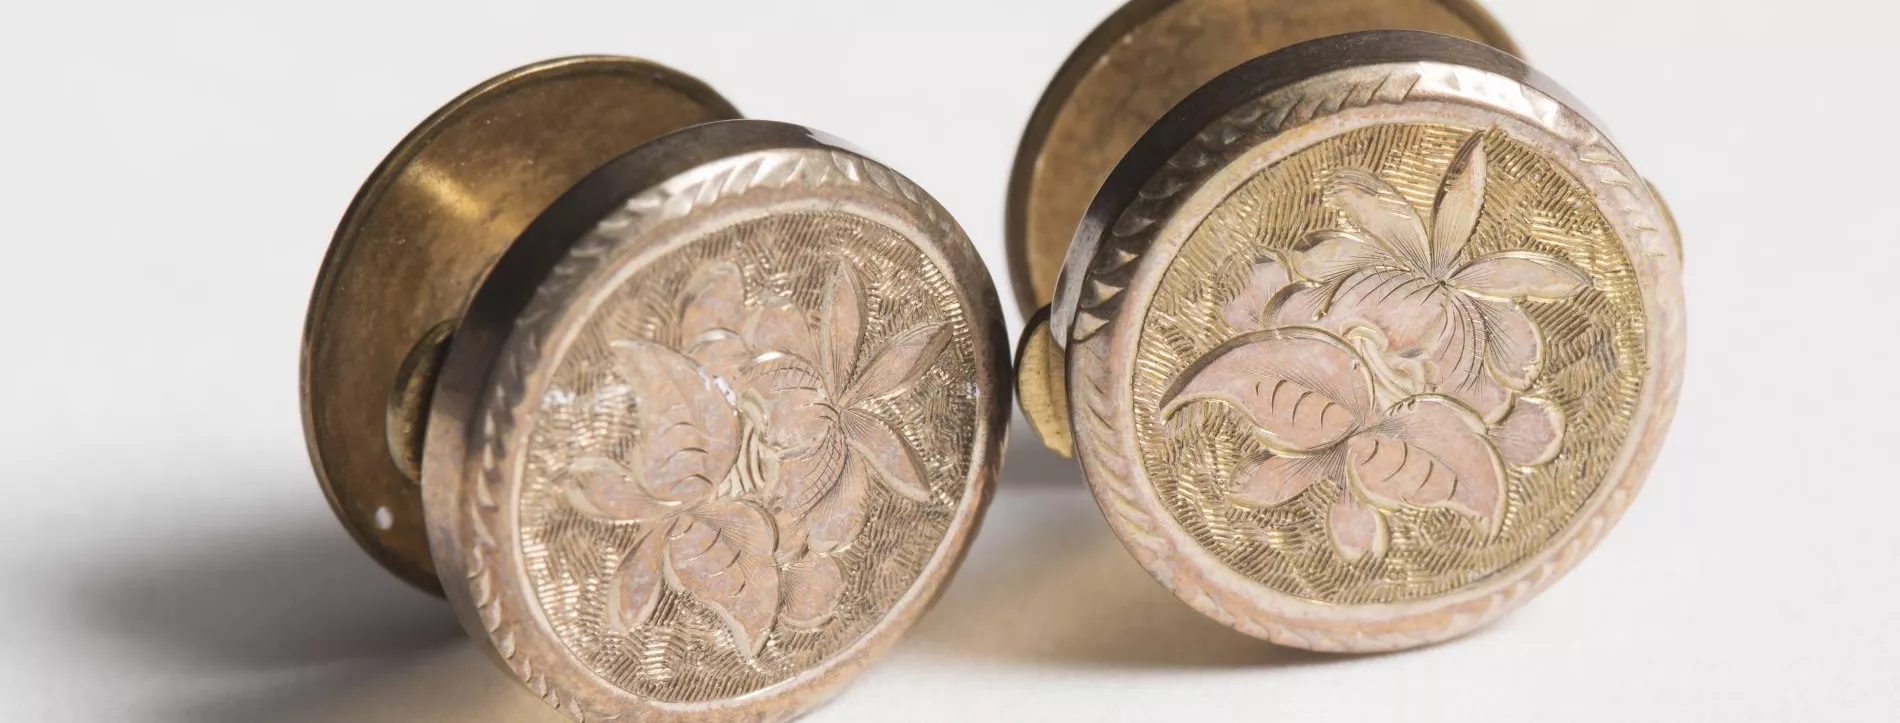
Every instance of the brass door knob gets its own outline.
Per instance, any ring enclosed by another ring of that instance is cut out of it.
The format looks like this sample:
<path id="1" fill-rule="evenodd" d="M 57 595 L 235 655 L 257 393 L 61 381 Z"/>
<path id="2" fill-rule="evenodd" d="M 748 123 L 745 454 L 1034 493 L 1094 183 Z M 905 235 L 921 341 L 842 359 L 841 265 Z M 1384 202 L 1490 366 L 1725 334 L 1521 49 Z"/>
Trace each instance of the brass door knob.
<path id="1" fill-rule="evenodd" d="M 1466 39 L 1404 30 L 1351 33 L 1310 41 L 1243 63 L 1194 89 L 1135 140 L 1076 216 L 1063 216 L 1059 192 L 1038 199 L 1039 178 L 1061 176 L 1058 159 L 1100 157 L 1025 146 L 1012 199 L 1018 294 L 1039 305 L 1019 348 L 1019 399 L 1045 442 L 1059 453 L 1074 451 L 1112 528 L 1154 577 L 1192 607 L 1243 632 L 1287 645 L 1330 651 L 1389 651 L 1440 641 L 1480 627 L 1542 591 L 1591 550 L 1639 489 L 1672 418 L 1681 380 L 1684 332 L 1680 244 L 1662 203 L 1579 103 L 1510 54 Z M 1036 117 L 1083 129 L 1113 125 L 1094 116 L 1115 111 L 1060 87 Z M 1105 43 L 1097 33 L 1090 51 L 1114 56 L 1089 67 L 1169 65 L 1165 43 Z M 1184 2 L 1131 4 L 1103 30 L 1138 38 Z M 1057 284 L 1036 284 L 1051 237 L 1033 228 L 1074 228 Z M 1188 55 L 1217 55 L 1231 28 L 1209 21 L 1206 35 L 1180 40 Z"/>
<path id="2" fill-rule="evenodd" d="M 829 137 L 795 125 L 745 119 L 705 84 L 669 68 L 626 58 L 584 57 L 534 64 L 492 79 L 445 106 L 401 143 L 364 186 L 339 228 L 317 281 L 305 332 L 301 386 L 309 447 L 320 481 L 344 525 L 383 566 L 419 587 L 445 594 L 470 633 L 537 695 L 576 719 L 780 720 L 821 703 L 892 644 L 933 601 L 964 553 L 992 490 L 1008 416 L 1007 341 L 995 291 L 968 239 L 947 212 L 911 181 Z"/>

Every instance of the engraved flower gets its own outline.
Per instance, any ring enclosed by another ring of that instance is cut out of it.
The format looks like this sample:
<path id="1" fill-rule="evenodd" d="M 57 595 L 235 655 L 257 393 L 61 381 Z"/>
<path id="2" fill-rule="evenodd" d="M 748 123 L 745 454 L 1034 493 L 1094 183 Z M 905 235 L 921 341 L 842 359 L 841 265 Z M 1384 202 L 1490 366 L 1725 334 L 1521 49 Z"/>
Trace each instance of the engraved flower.
<path id="1" fill-rule="evenodd" d="M 1228 493 L 1228 500 L 1246 506 L 1266 508 L 1285 504 L 1316 483 L 1329 482 L 1338 488 L 1326 525 L 1337 551 L 1350 562 L 1381 555 L 1386 551 L 1388 530 L 1381 511 L 1407 507 L 1448 508 L 1477 519 L 1491 535 L 1504 518 L 1503 464 L 1477 413 L 1455 398 L 1433 394 L 1411 396 L 1383 408 L 1375 400 L 1370 369 L 1345 340 L 1317 328 L 1285 328 L 1248 333 L 1230 340 L 1196 361 L 1162 398 L 1162 415 L 1168 418 L 1195 402 L 1218 401 L 1246 413 L 1268 453 L 1245 461 Z"/>
<path id="2" fill-rule="evenodd" d="M 779 559 L 787 563 L 788 587 L 784 619 L 790 624 L 817 625 L 829 618 L 841 588 L 841 573 L 831 556 L 847 547 L 862 530 L 866 516 L 864 501 L 871 479 L 904 498 L 923 503 L 932 499 L 926 472 L 907 440 L 873 410 L 876 402 L 905 393 L 924 375 L 952 338 L 945 324 L 924 324 L 895 333 L 867 354 L 863 337 L 866 303 L 859 275 L 847 261 L 836 265 L 824 288 L 816 325 L 790 305 L 767 304 L 766 310 L 777 317 L 757 326 L 752 341 L 771 350 L 748 363 L 748 381 L 738 397 L 742 411 L 759 421 L 764 445 L 775 452 L 776 468 L 766 475 L 775 491 L 773 510 L 780 526 Z"/>
<path id="3" fill-rule="evenodd" d="M 863 527 L 866 480 L 875 478 L 900 495 L 923 502 L 931 497 L 920 463 L 904 439 L 867 407 L 909 389 L 950 341 L 945 325 L 924 325 L 895 335 L 862 365 L 857 364 L 864 309 L 858 274 L 841 262 L 826 284 L 817 330 L 803 311 L 784 298 L 768 293 L 748 307 L 743 272 L 730 262 L 701 267 L 682 288 L 677 347 L 642 339 L 609 343 L 618 377 L 633 387 L 631 449 L 580 457 L 569 464 L 564 483 L 573 507 L 591 516 L 640 523 L 640 536 L 616 573 L 608 601 L 610 621 L 624 631 L 645 624 L 655 612 L 663 588 L 682 592 L 718 614 L 743 656 L 756 657 L 775 623 L 811 628 L 829 620 L 844 586 L 843 573 L 831 555 L 848 545 Z"/>
<path id="4" fill-rule="evenodd" d="M 749 658 L 759 653 L 779 607 L 780 571 L 772 555 L 777 535 L 771 516 L 760 504 L 722 490 L 741 452 L 739 414 L 714 379 L 694 360 L 666 346 L 645 340 L 614 341 L 610 346 L 620 377 L 638 385 L 634 413 L 636 429 L 631 450 L 620 455 L 626 463 L 604 456 L 580 457 L 569 464 L 567 481 L 570 503 L 587 514 L 641 524 L 641 536 L 616 573 L 607 604 L 611 623 L 627 631 L 644 624 L 654 613 L 664 586 L 683 592 L 715 612 L 731 632 L 736 648 Z"/>
<path id="5" fill-rule="evenodd" d="M 1557 300 L 1574 296 L 1589 285 L 1588 277 L 1572 263 L 1552 255 L 1522 250 L 1503 251 L 1471 259 L 1468 247 L 1484 203 L 1487 165 L 1482 133 L 1470 136 L 1453 158 L 1427 218 L 1391 185 L 1365 169 L 1346 168 L 1327 171 L 1319 180 L 1328 204 L 1342 212 L 1350 226 L 1313 232 L 1287 259 L 1268 258 L 1255 265 L 1248 286 L 1224 310 L 1229 321 L 1244 330 L 1300 325 L 1324 328 L 1350 341 L 1376 369 L 1378 383 L 1391 399 L 1432 392 L 1458 398 L 1492 422 L 1515 415 L 1521 424 L 1543 425 L 1528 417 L 1542 415 L 1553 427 L 1562 423 L 1551 406 L 1539 400 L 1518 400 L 1512 393 L 1526 391 L 1541 369 L 1543 345 L 1539 330 L 1519 305 L 1526 300 Z M 1514 464 L 1534 464 L 1538 455 L 1514 455 Z"/>

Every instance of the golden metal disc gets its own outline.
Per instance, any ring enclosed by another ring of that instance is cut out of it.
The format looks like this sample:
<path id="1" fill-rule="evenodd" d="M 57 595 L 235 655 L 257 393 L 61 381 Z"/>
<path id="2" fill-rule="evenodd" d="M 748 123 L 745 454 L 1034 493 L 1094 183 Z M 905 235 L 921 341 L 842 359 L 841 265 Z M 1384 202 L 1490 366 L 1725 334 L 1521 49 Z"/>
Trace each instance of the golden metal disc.
<path id="1" fill-rule="evenodd" d="M 300 373 L 300 390 L 308 448 L 319 480 L 343 525 L 378 562 L 416 587 L 441 592 L 424 527 L 421 490 L 394 463 L 385 421 L 404 358 L 432 328 L 457 318 L 496 258 L 549 203 L 602 163 L 664 133 L 695 124 L 738 117 L 735 108 L 699 80 L 656 64 L 627 58 L 579 57 L 537 63 L 493 78 L 452 101 L 410 133 L 370 176 L 341 222 L 318 275 L 305 326 Z"/>
<path id="2" fill-rule="evenodd" d="M 1130 149 L 1088 206 L 1056 290 L 1040 364 L 1065 363 L 1072 440 L 1104 515 L 1137 560 L 1188 605 L 1238 630 L 1282 644 L 1329 651 L 1383 651 L 1429 644 L 1469 632 L 1524 604 L 1584 558 L 1634 500 L 1671 424 L 1682 381 L 1685 331 L 1681 246 L 1663 203 L 1580 103 L 1512 56 L 1473 42 L 1427 32 L 1378 31 L 1325 38 L 1278 51 L 1223 74 L 1184 99 Z M 1053 415 L 1031 409 L 1031 420 L 1046 425 Z"/>
<path id="3" fill-rule="evenodd" d="M 1170 108 L 1206 82 L 1241 63 L 1300 42 L 1348 32 L 1388 29 L 1429 31 L 1472 39 L 1517 55 L 1516 45 L 1490 16 L 1470 0 L 1133 0 L 1116 11 L 1085 39 L 1063 65 L 1036 107 L 1020 144 L 1011 179 L 1006 210 L 1006 251 L 1015 295 L 1024 318 L 1050 302 L 1066 250 L 1087 205 L 1122 155 Z"/>
<path id="4" fill-rule="evenodd" d="M 936 599 L 966 551 L 993 489 L 1009 415 L 1008 342 L 996 291 L 970 241 L 940 205 L 906 178 L 820 134 L 780 122 L 737 120 L 699 125 L 664 136 L 604 165 L 544 211 L 495 264 L 457 328 L 437 377 L 421 467 L 430 542 L 449 598 L 470 633 L 526 685 L 576 720 L 782 721 L 825 701 L 892 645 Z"/>

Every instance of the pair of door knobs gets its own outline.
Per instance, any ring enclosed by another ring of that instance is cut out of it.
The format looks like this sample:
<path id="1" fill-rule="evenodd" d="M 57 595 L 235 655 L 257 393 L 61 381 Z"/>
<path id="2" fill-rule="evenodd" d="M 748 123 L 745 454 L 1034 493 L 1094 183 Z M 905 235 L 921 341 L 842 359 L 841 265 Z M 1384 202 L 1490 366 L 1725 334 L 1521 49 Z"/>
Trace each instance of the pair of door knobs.
<path id="1" fill-rule="evenodd" d="M 426 120 L 378 167 L 345 216 L 320 273 L 307 322 L 301 380 L 308 440 L 320 481 L 344 525 L 380 563 L 412 584 L 445 595 L 475 639 L 534 692 L 575 719 L 776 720 L 795 716 L 833 695 L 925 612 L 967 549 L 1001 465 L 1012 377 L 1025 415 L 1052 450 L 1076 455 L 1113 530 L 1157 580 L 1201 613 L 1271 642 L 1325 651 L 1392 651 L 1460 636 L 1524 603 L 1587 554 L 1635 494 L 1672 418 L 1684 353 L 1680 245 L 1664 205 L 1577 102 L 1515 58 L 1510 40 L 1477 8 L 1456 0 L 1291 4 L 1278 0 L 1136 0 L 1103 22 L 1064 65 L 1030 121 L 1010 185 L 1007 247 L 1015 292 L 1028 320 L 1013 373 L 998 296 L 977 253 L 949 213 L 908 179 L 821 132 L 750 119 L 691 76 L 640 60 L 589 56 L 530 65 L 477 86 Z"/>

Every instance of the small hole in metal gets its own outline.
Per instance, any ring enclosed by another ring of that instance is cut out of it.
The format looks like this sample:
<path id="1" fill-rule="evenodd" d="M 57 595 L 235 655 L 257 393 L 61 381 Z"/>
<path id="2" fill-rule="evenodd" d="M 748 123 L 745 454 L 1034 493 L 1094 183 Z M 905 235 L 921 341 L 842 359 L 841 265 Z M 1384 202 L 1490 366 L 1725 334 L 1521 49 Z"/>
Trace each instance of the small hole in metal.
<path id="1" fill-rule="evenodd" d="M 378 507 L 374 513 L 374 521 L 378 529 L 384 531 L 390 530 L 393 526 L 393 515 L 389 508 L 385 507 Z"/>

